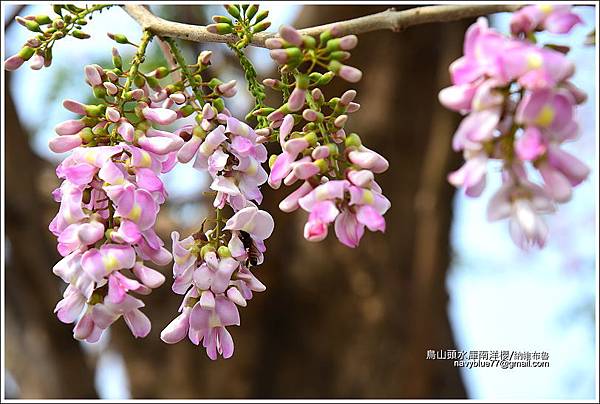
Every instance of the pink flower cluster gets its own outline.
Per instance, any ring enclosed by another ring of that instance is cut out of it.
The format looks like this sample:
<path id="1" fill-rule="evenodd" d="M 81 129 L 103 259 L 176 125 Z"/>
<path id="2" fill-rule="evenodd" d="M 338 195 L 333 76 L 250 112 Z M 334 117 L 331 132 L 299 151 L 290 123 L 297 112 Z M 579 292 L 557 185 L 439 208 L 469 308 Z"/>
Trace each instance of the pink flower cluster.
<path id="1" fill-rule="evenodd" d="M 231 206 L 235 212 L 244 208 L 253 200 L 259 205 L 262 201 L 262 194 L 259 187 L 267 181 L 267 173 L 261 165 L 267 158 L 267 152 L 265 146 L 257 142 L 258 138 L 254 130 L 246 124 L 231 116 L 230 112 L 226 108 L 220 113 L 207 102 L 202 109 L 202 121 L 198 127 L 186 126 L 179 131 L 188 131 L 189 139 L 176 155 L 180 163 L 186 163 L 195 158 L 193 166 L 200 171 L 208 171 L 213 180 L 209 188 L 216 192 L 214 207 L 220 209 L 227 205 Z"/>
<path id="2" fill-rule="evenodd" d="M 338 58 L 345 60 L 349 58 L 349 51 L 358 44 L 355 34 L 339 38 L 339 26 L 321 35 L 319 46 L 315 46 L 313 38 L 303 36 L 292 27 L 284 26 L 279 30 L 280 38 L 269 39 L 267 43 L 273 59 L 287 69 L 297 68 L 300 55 L 309 60 L 313 54 L 310 49 L 317 47 L 317 53 L 331 59 L 328 74 L 294 71 L 295 80 L 294 87 L 285 104 L 270 113 L 267 118 L 270 122 L 269 128 L 264 129 L 266 137 L 276 132 L 283 153 L 271 157 L 268 184 L 277 190 L 283 182 L 288 187 L 301 180 L 301 185 L 280 203 L 279 208 L 288 213 L 300 208 L 310 213 L 304 229 L 304 237 L 310 241 L 321 241 L 327 237 L 329 224 L 334 223 L 335 233 L 340 242 L 351 248 L 357 247 L 364 233 L 365 227 L 372 231 L 385 231 L 385 220 L 383 216 L 391 205 L 374 179 L 374 173 L 384 173 L 389 167 L 387 160 L 376 152 L 364 146 L 357 134 L 346 135 L 345 128 L 350 114 L 358 110 L 360 105 L 354 102 L 356 91 L 348 90 L 340 97 L 326 100 L 318 85 L 329 82 L 335 74 L 350 82 L 360 81 L 362 74 L 358 69 L 339 63 Z M 273 88 L 281 88 L 285 84 L 273 79 L 268 79 L 263 82 Z M 294 130 L 300 123 L 304 125 L 298 130 Z"/>
<path id="3" fill-rule="evenodd" d="M 66 323 L 78 322 L 73 330 L 75 338 L 93 342 L 97 341 L 105 329 L 122 316 L 135 337 L 144 337 L 150 332 L 150 321 L 139 309 L 144 306 L 142 300 L 129 294 L 146 295 L 165 281 L 164 275 L 144 265 L 144 261 L 150 261 L 158 265 L 165 265 L 171 261 L 171 254 L 163 247 L 163 243 L 153 229 L 160 204 L 164 201 L 165 193 L 159 175 L 170 168 L 159 156 L 132 145 L 123 143 L 115 146 L 79 147 L 57 167 L 57 175 L 64 180 L 61 185 L 54 193 L 55 200 L 60 203 L 59 212 L 50 224 L 50 230 L 58 237 L 58 251 L 64 257 L 52 270 L 68 284 L 64 297 L 56 306 L 57 318 Z"/>
<path id="4" fill-rule="evenodd" d="M 178 232 L 172 232 L 174 263 L 173 271 L 175 278 L 172 289 L 177 294 L 185 295 L 179 310 L 181 314 L 172 321 L 160 334 L 163 341 L 170 344 L 179 342 L 187 336 L 196 345 L 203 344 L 209 357 L 214 361 L 219 354 L 226 358 L 233 356 L 234 346 L 232 338 L 226 327 L 241 324 L 237 306 L 245 307 L 255 292 L 262 292 L 267 288 L 249 271 L 252 266 L 263 262 L 264 240 L 270 236 L 274 227 L 273 219 L 268 213 L 253 206 L 248 206 L 235 213 L 226 223 L 224 230 L 229 241 L 217 249 L 209 240 L 215 240 L 214 231 L 187 237 L 181 241 Z"/>
<path id="5" fill-rule="evenodd" d="M 267 288 L 252 274 L 250 268 L 262 263 L 265 250 L 264 240 L 271 235 L 274 225 L 273 219 L 267 212 L 259 210 L 255 204 L 262 203 L 262 194 L 259 187 L 267 181 L 267 174 L 261 164 L 267 160 L 267 150 L 251 127 L 233 117 L 225 107 L 220 113 L 211 103 L 206 103 L 197 119 L 198 125 L 185 126 L 178 131 L 187 141 L 176 154 L 179 162 L 186 163 L 194 159 L 193 167 L 201 171 L 207 171 L 213 180 L 209 188 L 215 192 L 214 207 L 220 211 L 229 205 L 235 214 L 222 227 L 218 215 L 216 227 L 206 232 L 202 230 L 195 235 L 181 240 L 178 232 L 173 232 L 174 276 L 173 291 L 184 296 L 179 315 L 160 334 L 165 343 L 177 343 L 187 336 L 196 345 L 203 344 L 209 357 L 215 360 L 219 354 L 226 358 L 232 357 L 234 348 L 233 339 L 226 327 L 241 324 L 237 306 L 246 306 L 246 301 L 252 299 L 252 292 L 261 292 Z"/>
<path id="6" fill-rule="evenodd" d="M 574 156 L 561 149 L 562 143 L 576 139 L 578 130 L 575 114 L 576 105 L 585 101 L 587 95 L 569 81 L 576 69 L 564 53 L 549 47 L 538 46 L 522 34 L 538 29 L 547 29 L 557 33 L 566 33 L 580 20 L 568 7 L 535 5 L 524 8 L 512 16 L 511 25 L 514 36 L 509 38 L 488 27 L 486 19 L 481 17 L 466 33 L 463 56 L 451 64 L 450 71 L 453 85 L 440 91 L 439 98 L 445 106 L 466 115 L 453 137 L 453 149 L 462 150 L 467 163 L 447 177 L 454 186 L 463 187 L 467 196 L 478 197 L 485 187 L 488 163 L 491 159 L 501 161 L 504 185 L 490 201 L 488 215 L 490 221 L 510 217 L 510 233 L 516 244 L 525 249 L 533 245 L 543 247 L 549 230 L 540 215 L 554 211 L 554 202 L 563 203 L 570 199 L 573 187 L 581 183 L 589 175 L 589 168 Z M 530 180 L 529 168 L 537 170 L 544 181 L 542 188 Z"/>

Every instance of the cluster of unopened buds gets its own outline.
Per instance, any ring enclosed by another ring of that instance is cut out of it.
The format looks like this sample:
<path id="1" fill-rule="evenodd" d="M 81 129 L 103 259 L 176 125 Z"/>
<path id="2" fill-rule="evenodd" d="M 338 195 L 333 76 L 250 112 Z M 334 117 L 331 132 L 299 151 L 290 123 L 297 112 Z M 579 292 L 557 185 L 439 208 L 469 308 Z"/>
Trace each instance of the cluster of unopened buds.
<path id="1" fill-rule="evenodd" d="M 5 64 L 5 70 L 16 70 L 28 60 L 31 69 L 36 70 L 50 66 L 52 62 L 52 48 L 56 41 L 69 36 L 79 39 L 89 39 L 90 35 L 82 31 L 92 13 L 111 7 L 113 5 L 107 4 L 80 7 L 73 5 L 56 5 L 52 7 L 58 17 L 52 18 L 46 14 L 30 15 L 24 17 L 16 16 L 16 22 L 36 34 L 27 40 L 18 53 L 6 59 Z"/>
<path id="2" fill-rule="evenodd" d="M 467 115 L 454 135 L 453 149 L 463 151 L 466 162 L 459 170 L 450 174 L 448 178 L 453 185 L 464 188 L 466 195 L 477 198 L 485 187 L 489 160 L 496 160 L 502 163 L 502 186 L 491 199 L 488 206 L 488 220 L 509 219 L 510 234 L 516 244 L 524 249 L 534 246 L 543 247 L 547 239 L 548 229 L 541 215 L 555 211 L 555 203 L 565 203 L 571 198 L 572 188 L 586 179 L 590 169 L 575 157 L 561 148 L 562 144 L 577 138 L 576 105 L 586 101 L 586 94 L 569 81 L 575 71 L 575 65 L 565 56 L 570 48 L 554 45 L 541 46 L 535 42 L 535 31 L 546 31 L 556 34 L 567 33 L 582 20 L 565 5 L 533 5 L 524 7 L 512 15 L 510 25 L 512 36 L 506 36 L 488 27 L 487 20 L 482 17 L 466 32 L 463 56 L 451 64 L 450 71 L 453 85 L 442 90 L 439 95 L 440 101 L 447 107 Z M 533 181 L 532 170 L 537 170 L 544 182 L 541 186 Z"/>

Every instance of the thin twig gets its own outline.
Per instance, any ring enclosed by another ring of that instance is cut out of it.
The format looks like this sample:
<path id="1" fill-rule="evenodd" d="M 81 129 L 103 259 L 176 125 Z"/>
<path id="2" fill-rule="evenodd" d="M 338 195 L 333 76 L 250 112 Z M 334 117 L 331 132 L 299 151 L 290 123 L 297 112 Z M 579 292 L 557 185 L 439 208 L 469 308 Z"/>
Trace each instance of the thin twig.
<path id="1" fill-rule="evenodd" d="M 315 36 L 335 25 L 338 26 L 342 35 L 351 34 L 359 34 L 379 30 L 390 30 L 398 32 L 415 25 L 438 22 L 444 22 L 476 17 L 499 12 L 514 12 L 523 6 L 515 5 L 474 4 L 472 5 L 442 5 L 418 7 L 401 11 L 390 9 L 374 14 L 345 21 L 307 28 L 299 30 L 303 34 Z M 126 12 L 144 28 L 153 32 L 157 35 L 184 39 L 197 42 L 235 43 L 238 39 L 234 34 L 221 35 L 208 32 L 205 26 L 193 25 L 169 21 L 156 16 L 146 8 L 140 5 L 127 4 L 123 6 Z M 250 45 L 260 47 L 265 47 L 265 40 L 279 35 L 275 32 L 263 32 L 254 35 Z"/>

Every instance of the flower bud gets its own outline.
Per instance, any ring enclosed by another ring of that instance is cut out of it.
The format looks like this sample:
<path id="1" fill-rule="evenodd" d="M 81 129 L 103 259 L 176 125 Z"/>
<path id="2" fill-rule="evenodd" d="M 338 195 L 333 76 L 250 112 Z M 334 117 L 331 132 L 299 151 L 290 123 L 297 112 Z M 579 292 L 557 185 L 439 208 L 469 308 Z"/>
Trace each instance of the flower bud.
<path id="1" fill-rule="evenodd" d="M 40 39 L 36 37 L 31 37 L 33 38 L 29 38 L 26 42 L 26 45 L 32 48 L 38 48 L 41 44 L 41 43 Z"/>
<path id="2" fill-rule="evenodd" d="M 116 47 L 113 47 L 112 50 L 112 62 L 115 67 L 119 69 L 122 69 L 122 59 Z"/>
<path id="3" fill-rule="evenodd" d="M 38 70 L 42 68 L 44 65 L 45 61 L 43 56 L 39 54 L 36 54 L 31 58 L 30 63 L 30 68 L 34 70 Z"/>
<path id="4" fill-rule="evenodd" d="M 130 42 L 126 36 L 122 34 L 119 34 L 107 33 L 108 37 L 120 44 L 129 44 Z"/>
<path id="5" fill-rule="evenodd" d="M 296 87 L 291 93 L 287 103 L 289 110 L 293 112 L 300 110 L 303 106 L 305 102 L 306 90 Z"/>
<path id="6" fill-rule="evenodd" d="M 270 51 L 271 58 L 275 60 L 278 64 L 290 64 L 299 63 L 302 59 L 302 53 L 300 49 L 296 47 L 284 49 L 275 49 Z"/>
<path id="7" fill-rule="evenodd" d="M 322 86 L 328 84 L 332 80 L 335 75 L 335 74 L 331 72 L 328 72 L 324 73 L 316 84 L 318 86 Z"/>
<path id="8" fill-rule="evenodd" d="M 43 25 L 49 24 L 52 23 L 52 19 L 49 16 L 45 15 L 37 15 L 36 17 L 35 15 L 35 20 L 38 24 Z"/>
<path id="9" fill-rule="evenodd" d="M 34 55 L 35 51 L 33 48 L 26 46 L 24 46 L 17 54 L 17 56 L 24 60 L 28 60 Z"/>
<path id="10" fill-rule="evenodd" d="M 218 112 L 220 112 L 224 111 L 225 107 L 224 101 L 222 98 L 218 98 L 213 101 L 212 105 L 216 108 Z"/>
<path id="11" fill-rule="evenodd" d="M 229 14 L 235 18 L 237 19 L 241 19 L 240 9 L 235 5 L 229 4 L 224 6 Z"/>
<path id="12" fill-rule="evenodd" d="M 200 250 L 200 256 L 203 260 L 205 256 L 205 255 L 210 252 L 215 252 L 215 247 L 209 244 L 205 244 Z"/>
<path id="13" fill-rule="evenodd" d="M 333 51 L 335 52 L 331 52 L 329 56 L 331 60 L 335 60 L 342 61 L 348 60 L 351 56 L 351 54 L 349 52 L 345 51 Z"/>
<path id="14" fill-rule="evenodd" d="M 114 83 L 108 82 L 104 82 L 103 85 L 106 89 L 108 94 L 112 96 L 116 95 L 118 93 L 118 89 L 116 85 Z"/>
<path id="15" fill-rule="evenodd" d="M 352 133 L 346 137 L 345 142 L 345 146 L 348 147 L 360 147 L 362 144 L 360 137 L 355 133 Z"/>
<path id="16" fill-rule="evenodd" d="M 316 40 L 314 37 L 306 35 L 303 35 L 302 38 L 302 46 L 306 49 L 315 49 L 317 46 Z"/>
<path id="17" fill-rule="evenodd" d="M 231 254 L 231 252 L 227 246 L 220 246 L 217 251 L 217 253 L 221 259 L 226 258 L 233 256 Z"/>
<path id="18" fill-rule="evenodd" d="M 347 121 L 348 117 L 347 115 L 339 115 L 334 121 L 334 126 L 337 128 L 343 128 L 345 125 Z"/>
<path id="19" fill-rule="evenodd" d="M 119 112 L 116 108 L 112 107 L 108 107 L 106 111 L 106 116 L 105 114 L 106 119 L 112 122 L 118 122 L 120 118 L 121 117 Z"/>
<path id="20" fill-rule="evenodd" d="M 262 32 L 266 30 L 271 26 L 271 22 L 269 21 L 263 21 L 253 26 L 252 32 L 255 33 Z"/>
<path id="21" fill-rule="evenodd" d="M 57 30 L 63 29 L 65 26 L 65 22 L 63 19 L 59 18 L 57 19 L 55 19 L 52 24 L 52 28 L 56 29 Z"/>
<path id="22" fill-rule="evenodd" d="M 212 17 L 212 18 L 215 23 L 218 23 L 233 24 L 233 21 L 229 18 L 225 16 L 217 15 L 215 16 Z"/>
<path id="23" fill-rule="evenodd" d="M 350 66 L 344 65 L 338 61 L 332 60 L 328 66 L 329 70 L 333 72 L 345 80 L 354 83 L 359 81 L 362 77 L 362 73 L 360 70 Z"/>
<path id="24" fill-rule="evenodd" d="M 231 25 L 226 23 L 220 23 L 216 24 L 211 24 L 206 27 L 206 30 L 211 33 L 223 35 L 232 33 L 233 29 Z"/>
<path id="25" fill-rule="evenodd" d="M 282 25 L 279 30 L 279 34 L 284 40 L 293 45 L 298 46 L 302 46 L 302 37 L 298 31 L 294 27 L 287 25 Z"/>
<path id="26" fill-rule="evenodd" d="M 360 104 L 352 102 L 350 102 L 346 110 L 347 113 L 353 113 L 359 110 L 360 108 Z"/>
<path id="27" fill-rule="evenodd" d="M 90 35 L 82 31 L 78 30 L 73 30 L 71 33 L 72 36 L 78 39 L 86 39 L 90 38 Z"/>
<path id="28" fill-rule="evenodd" d="M 269 49 L 279 49 L 283 47 L 283 42 L 281 38 L 268 38 L 265 42 L 265 46 Z"/>
<path id="29" fill-rule="evenodd" d="M 245 15 L 245 17 L 249 20 L 250 20 L 255 16 L 258 11 L 259 7 L 255 4 L 251 4 L 251 6 L 250 4 L 246 10 Z"/>

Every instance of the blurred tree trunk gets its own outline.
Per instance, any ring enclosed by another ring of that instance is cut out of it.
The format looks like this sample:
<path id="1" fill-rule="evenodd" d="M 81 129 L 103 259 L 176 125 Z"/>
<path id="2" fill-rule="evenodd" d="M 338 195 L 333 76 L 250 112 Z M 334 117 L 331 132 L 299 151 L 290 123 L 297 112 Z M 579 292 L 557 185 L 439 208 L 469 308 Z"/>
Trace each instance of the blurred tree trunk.
<path id="1" fill-rule="evenodd" d="M 242 327 L 231 330 L 236 342 L 234 359 L 210 362 L 202 349 L 185 342 L 172 346 L 162 345 L 158 338 L 160 330 L 173 318 L 180 302 L 166 287 L 149 297 L 146 311 L 153 320 L 154 329 L 143 344 L 133 339 L 120 323 L 116 328 L 116 342 L 124 354 L 128 365 L 133 398 L 223 398 L 246 397 L 269 398 L 463 398 L 466 394 L 457 368 L 449 361 L 427 361 L 427 349 L 451 349 L 455 346 L 447 315 L 446 271 L 450 261 L 449 238 L 453 190 L 446 182 L 447 172 L 457 166 L 459 157 L 450 150 L 450 139 L 458 121 L 456 115 L 444 110 L 437 102 L 437 91 L 448 84 L 447 65 L 460 55 L 466 22 L 419 26 L 398 34 L 384 31 L 361 35 L 350 63 L 365 72 L 364 80 L 356 86 L 362 109 L 350 118 L 348 129 L 359 133 L 368 146 L 382 153 L 390 162 L 390 170 L 378 179 L 393 206 L 387 215 L 387 233 L 366 234 L 359 249 L 353 250 L 342 246 L 332 234 L 322 243 L 308 243 L 302 237 L 302 227 L 306 217 L 305 213 L 283 214 L 276 205 L 289 191 L 265 190 L 264 208 L 275 216 L 276 230 L 267 244 L 269 249 L 265 263 L 256 273 L 268 288 L 241 311 Z M 343 20 L 380 11 L 384 7 L 358 6 L 306 6 L 297 25 L 301 27 Z M 339 83 L 326 90 L 326 97 L 338 96 L 349 86 Z"/>
<path id="2" fill-rule="evenodd" d="M 29 145 L 29 137 L 20 123 L 10 91 L 11 74 L 6 71 L 4 84 L 6 128 L 5 146 L 6 188 L 5 210 L 6 226 L 6 272 L 5 276 L 6 284 L 6 368 L 13 374 L 20 391 L 20 398 L 95 398 L 94 372 L 79 343 L 72 338 L 71 331 L 72 327 L 59 322 L 52 312 L 56 303 L 60 298 L 59 280 L 52 272 L 52 267 L 59 259 L 48 231 L 47 203 L 50 199 L 51 182 L 45 181 L 52 172 L 50 165 L 34 154 Z"/>

